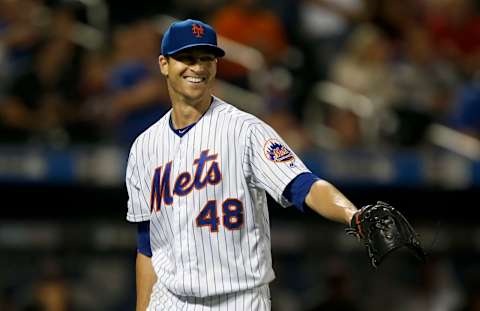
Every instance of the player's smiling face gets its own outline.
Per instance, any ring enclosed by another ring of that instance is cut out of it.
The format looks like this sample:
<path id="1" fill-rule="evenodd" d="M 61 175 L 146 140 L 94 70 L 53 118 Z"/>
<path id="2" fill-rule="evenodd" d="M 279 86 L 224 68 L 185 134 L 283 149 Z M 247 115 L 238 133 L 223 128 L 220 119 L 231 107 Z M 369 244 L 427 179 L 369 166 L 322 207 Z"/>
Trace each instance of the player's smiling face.
<path id="1" fill-rule="evenodd" d="M 189 100 L 198 100 L 206 97 L 210 97 L 210 93 L 216 73 L 217 65 L 217 58 L 209 49 L 197 48 L 184 50 L 169 57 L 160 56 L 159 60 L 161 72 L 166 76 L 170 88 L 173 92 L 172 96 L 179 96 Z"/>

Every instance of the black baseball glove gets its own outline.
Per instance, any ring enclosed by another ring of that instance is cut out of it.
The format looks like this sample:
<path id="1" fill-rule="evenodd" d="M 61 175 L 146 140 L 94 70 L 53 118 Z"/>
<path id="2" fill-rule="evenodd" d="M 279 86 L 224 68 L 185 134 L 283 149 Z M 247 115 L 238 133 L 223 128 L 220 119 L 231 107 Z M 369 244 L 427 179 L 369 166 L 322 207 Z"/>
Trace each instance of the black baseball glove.
<path id="1" fill-rule="evenodd" d="M 365 245 L 374 268 L 378 267 L 387 254 L 404 246 L 411 250 L 420 260 L 425 261 L 425 253 L 418 239 L 418 235 L 404 216 L 397 210 L 390 205 L 384 202 L 379 201 L 374 205 L 369 205 L 365 206 L 355 213 L 352 219 L 350 228 L 347 228 L 347 233 L 355 235 L 363 241 Z"/>

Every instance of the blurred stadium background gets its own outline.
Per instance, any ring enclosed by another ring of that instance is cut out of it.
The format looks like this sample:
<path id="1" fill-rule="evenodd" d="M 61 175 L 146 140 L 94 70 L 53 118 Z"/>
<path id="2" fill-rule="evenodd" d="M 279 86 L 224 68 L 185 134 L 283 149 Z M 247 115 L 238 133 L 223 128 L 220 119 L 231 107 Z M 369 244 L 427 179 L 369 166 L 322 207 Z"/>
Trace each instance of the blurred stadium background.
<path id="1" fill-rule="evenodd" d="M 278 277 L 272 284 L 273 310 L 480 311 L 480 232 L 479 221 L 480 153 L 480 4 L 478 0 L 170 0 L 159 1 L 67 0 L 0 0 L 0 311 L 35 310 L 134 310 L 135 227 L 125 221 L 127 195 L 123 182 L 128 147 L 136 136 L 169 108 L 165 85 L 156 66 L 162 32 L 173 19 L 198 18 L 215 25 L 228 56 L 220 62 L 216 94 L 269 122 L 317 174 L 331 181 L 358 205 L 384 199 L 400 209 L 417 229 L 430 257 L 424 266 L 405 254 L 389 259 L 375 272 L 369 265 L 364 249 L 358 242 L 345 236 L 342 226 L 294 209 L 281 209 L 271 202 L 274 266 Z"/>

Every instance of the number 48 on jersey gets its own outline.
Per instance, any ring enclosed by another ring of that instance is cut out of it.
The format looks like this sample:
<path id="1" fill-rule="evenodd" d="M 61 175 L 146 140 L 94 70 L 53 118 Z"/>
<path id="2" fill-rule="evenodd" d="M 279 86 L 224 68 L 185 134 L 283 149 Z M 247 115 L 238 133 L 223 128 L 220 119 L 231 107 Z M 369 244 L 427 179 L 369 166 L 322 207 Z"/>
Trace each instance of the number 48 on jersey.
<path id="1" fill-rule="evenodd" d="M 196 218 L 196 222 L 197 226 L 201 227 L 208 226 L 211 232 L 218 232 L 220 224 L 221 225 L 230 230 L 236 230 L 241 228 L 244 222 L 243 205 L 241 201 L 237 199 L 228 198 L 221 205 L 221 210 L 222 218 L 218 217 L 217 202 L 216 200 L 211 200 L 207 202 Z"/>

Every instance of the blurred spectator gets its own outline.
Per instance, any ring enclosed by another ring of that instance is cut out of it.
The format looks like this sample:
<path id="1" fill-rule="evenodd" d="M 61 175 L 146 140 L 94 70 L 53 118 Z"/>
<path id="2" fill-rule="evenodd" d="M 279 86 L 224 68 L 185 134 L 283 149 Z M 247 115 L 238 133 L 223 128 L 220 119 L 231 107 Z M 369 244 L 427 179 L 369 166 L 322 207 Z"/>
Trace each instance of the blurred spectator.
<path id="1" fill-rule="evenodd" d="M 387 119 L 383 127 L 384 133 L 392 145 L 405 146 L 414 146 L 424 142 L 424 135 L 429 125 L 434 121 L 441 122 L 447 120 L 450 112 L 453 92 L 459 82 L 459 77 L 453 66 L 437 56 L 426 32 L 421 27 L 413 27 L 404 33 L 404 39 L 398 50 L 396 60 L 392 68 L 392 74 L 395 92 L 392 102 L 392 119 Z"/>
<path id="2" fill-rule="evenodd" d="M 363 24 L 355 29 L 355 30 L 349 37 L 345 47 L 335 60 L 331 63 L 330 72 L 330 77 L 332 81 L 352 91 L 366 96 L 372 99 L 377 106 L 381 106 L 388 105 L 393 98 L 394 92 L 391 70 L 392 55 L 393 51 L 391 42 L 379 28 L 369 24 Z"/>
<path id="3" fill-rule="evenodd" d="M 450 125 L 459 130 L 480 139 L 480 78 L 477 78 L 471 81 L 467 81 L 463 86 L 459 88 L 456 98 L 453 103 L 452 119 Z"/>
<path id="4" fill-rule="evenodd" d="M 294 0 L 284 0 L 280 1 L 274 0 L 263 0 L 263 3 L 274 12 L 274 13 L 281 20 L 287 35 L 288 41 L 295 46 L 298 46 L 299 48 L 303 48 L 302 39 L 300 36 L 301 35 L 301 31 L 299 27 L 292 27 L 292 25 L 300 25 L 300 8 L 302 1 Z"/>
<path id="5" fill-rule="evenodd" d="M 113 130 L 112 134 L 115 142 L 128 145 L 144 130 L 159 119 L 169 108 L 166 86 L 160 74 L 156 60 L 159 54 L 160 46 L 160 38 L 151 24 L 144 20 L 138 20 L 127 26 L 117 28 L 114 34 L 113 41 L 112 62 L 107 79 L 108 96 L 105 109 L 105 119 L 99 121 Z"/>
<path id="6" fill-rule="evenodd" d="M 335 144 L 338 149 L 351 149 L 360 148 L 364 142 L 364 139 L 361 127 L 361 122 L 358 116 L 350 109 L 342 109 L 335 107 L 327 107 L 326 112 L 326 121 L 325 125 L 334 130 L 336 140 Z"/>
<path id="7" fill-rule="evenodd" d="M 437 119 L 444 119 L 450 108 L 449 103 L 452 97 L 452 92 L 458 85 L 460 78 L 452 66 L 437 56 L 435 49 L 432 45 L 427 33 L 421 27 L 415 27 L 405 33 L 405 38 L 402 46 L 401 55 L 395 65 L 395 71 L 394 80 L 397 95 L 395 101 L 403 103 L 419 110 L 430 112 Z"/>
<path id="8" fill-rule="evenodd" d="M 107 82 L 110 63 L 108 56 L 103 53 L 97 52 L 88 52 L 82 60 L 81 65 L 81 70 L 78 82 L 77 89 L 79 107 L 68 116 L 67 130 L 73 143 L 84 142 L 98 142 L 102 140 L 108 140 L 109 131 L 105 130 L 105 104 L 108 100 L 107 91 Z"/>
<path id="9" fill-rule="evenodd" d="M 461 70 L 468 77 L 472 76 L 472 71 L 480 67 L 480 15 L 475 5 L 474 0 L 446 0 L 444 1 L 427 1 L 428 5 L 426 25 L 433 40 L 437 53 L 451 62 Z"/>
<path id="10" fill-rule="evenodd" d="M 6 79 L 10 79 L 24 70 L 29 64 L 33 56 L 36 45 L 42 40 L 46 18 L 41 1 L 31 0 L 0 0 L 0 67 L 1 71 L 0 76 L 0 86 Z"/>
<path id="11" fill-rule="evenodd" d="M 362 0 L 304 0 L 299 2 L 299 12 L 300 32 L 303 39 L 311 48 L 309 60 L 307 62 L 310 69 L 315 71 L 316 80 L 322 80 L 326 78 L 329 62 L 340 50 L 346 38 L 355 24 L 365 20 L 366 15 L 365 7 Z"/>
<path id="12" fill-rule="evenodd" d="M 77 101 L 77 95 L 76 91 L 80 69 L 79 65 L 83 54 L 83 49 L 71 41 L 75 18 L 74 12 L 68 7 L 60 7 L 52 11 L 49 27 L 50 27 L 49 35 L 37 48 L 30 67 L 25 71 L 14 78 L 6 92 L 5 100 L 0 106 L 0 125 L 9 134 L 2 138 L 20 141 L 25 141 L 34 136 L 49 140 L 54 132 L 64 127 L 66 117 L 76 109 Z"/>
<path id="13" fill-rule="evenodd" d="M 223 36 L 256 49 L 260 51 L 264 56 L 268 68 L 280 63 L 286 52 L 288 47 L 286 32 L 281 20 L 276 16 L 272 10 L 262 6 L 259 0 L 236 0 L 220 9 L 216 13 L 212 18 L 211 23 L 219 35 Z M 250 88 L 247 69 L 240 65 L 222 59 L 218 71 L 218 77 L 245 88 Z"/>
<path id="14" fill-rule="evenodd" d="M 344 48 L 331 63 L 329 70 L 329 79 L 341 89 L 345 89 L 342 93 L 348 92 L 359 98 L 364 97 L 369 101 L 370 118 L 378 118 L 380 112 L 388 108 L 394 98 L 395 92 L 391 64 L 393 52 L 391 42 L 380 29 L 370 24 L 362 24 L 353 31 L 348 38 Z M 363 143 L 367 143 L 361 127 L 362 120 L 360 120 L 355 106 L 361 103 L 357 101 L 353 102 L 349 98 L 342 98 L 335 96 L 338 103 L 334 103 L 336 107 L 324 107 L 325 112 L 324 121 L 335 132 L 337 147 L 346 148 L 358 147 Z M 369 127 L 374 129 L 375 124 L 370 122 Z"/>

